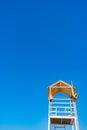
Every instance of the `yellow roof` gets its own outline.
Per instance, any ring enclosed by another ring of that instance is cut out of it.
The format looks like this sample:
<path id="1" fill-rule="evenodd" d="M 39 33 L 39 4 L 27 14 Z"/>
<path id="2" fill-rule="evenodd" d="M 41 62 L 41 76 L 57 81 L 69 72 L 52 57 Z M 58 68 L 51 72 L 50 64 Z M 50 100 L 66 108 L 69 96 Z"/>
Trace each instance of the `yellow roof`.
<path id="1" fill-rule="evenodd" d="M 61 80 L 59 80 L 59 81 L 55 83 L 48 87 L 48 98 L 50 102 L 52 100 L 54 95 L 60 92 L 62 92 L 69 96 L 69 97 L 75 101 L 77 97 L 77 94 L 74 92 L 75 88 L 71 85 Z"/>

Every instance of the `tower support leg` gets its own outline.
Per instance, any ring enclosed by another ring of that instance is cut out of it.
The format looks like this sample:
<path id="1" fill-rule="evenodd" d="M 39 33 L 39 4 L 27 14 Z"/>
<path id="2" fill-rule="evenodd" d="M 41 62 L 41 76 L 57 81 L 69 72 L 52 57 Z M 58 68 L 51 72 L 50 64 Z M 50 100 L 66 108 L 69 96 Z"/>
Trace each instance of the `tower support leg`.
<path id="1" fill-rule="evenodd" d="M 75 123 L 76 130 L 79 130 L 78 119 L 77 120 L 76 118 Z"/>
<path id="2" fill-rule="evenodd" d="M 51 130 L 50 119 L 49 117 L 48 120 L 48 130 Z"/>
<path id="3" fill-rule="evenodd" d="M 74 123 L 72 126 L 72 130 L 74 130 Z"/>

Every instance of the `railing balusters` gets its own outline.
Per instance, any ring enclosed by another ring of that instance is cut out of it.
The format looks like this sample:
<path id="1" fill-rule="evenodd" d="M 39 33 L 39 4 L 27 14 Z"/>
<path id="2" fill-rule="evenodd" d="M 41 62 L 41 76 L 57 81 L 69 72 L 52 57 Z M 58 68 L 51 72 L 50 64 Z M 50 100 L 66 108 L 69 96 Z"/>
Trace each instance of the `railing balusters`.
<path id="1" fill-rule="evenodd" d="M 63 116 L 61 115 L 65 116 L 63 115 L 67 116 L 65 115 L 70 116 L 75 116 L 74 103 L 72 100 L 68 99 L 68 98 L 64 100 L 64 97 L 63 99 L 61 98 L 56 98 L 57 101 L 58 99 L 58 102 L 55 102 L 55 98 L 54 99 L 50 104 L 50 116 L 54 115 L 53 116 L 55 115 L 56 117 L 58 115 Z M 61 99 L 61 100 L 60 101 L 60 99 Z"/>

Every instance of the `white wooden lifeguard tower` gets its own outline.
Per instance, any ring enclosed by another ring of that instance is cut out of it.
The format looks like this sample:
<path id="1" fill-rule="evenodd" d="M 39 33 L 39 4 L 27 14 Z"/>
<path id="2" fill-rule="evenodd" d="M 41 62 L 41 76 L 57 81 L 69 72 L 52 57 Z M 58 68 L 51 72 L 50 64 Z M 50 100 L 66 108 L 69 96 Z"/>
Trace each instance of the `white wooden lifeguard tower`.
<path id="1" fill-rule="evenodd" d="M 48 95 L 49 105 L 48 120 L 48 130 L 56 130 L 60 129 L 69 130 L 79 130 L 78 118 L 77 116 L 76 103 L 75 103 L 77 98 L 77 94 L 75 92 L 75 88 L 71 85 L 70 85 L 65 82 L 60 80 L 60 81 L 57 82 L 48 87 Z M 61 97 L 57 97 L 59 94 L 60 96 L 59 91 L 61 94 L 65 94 L 63 96 L 61 95 Z"/>

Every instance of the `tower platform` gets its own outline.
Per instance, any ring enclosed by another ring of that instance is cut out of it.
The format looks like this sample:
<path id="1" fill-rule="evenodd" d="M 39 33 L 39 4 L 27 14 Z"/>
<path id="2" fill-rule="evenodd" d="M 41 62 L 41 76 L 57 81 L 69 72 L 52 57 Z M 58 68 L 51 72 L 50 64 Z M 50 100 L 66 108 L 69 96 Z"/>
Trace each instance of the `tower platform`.
<path id="1" fill-rule="evenodd" d="M 55 117 L 50 117 L 50 120 L 51 124 L 62 124 L 73 125 L 75 120 L 75 118 L 73 117 L 60 117 L 62 116 L 58 117 L 59 116 Z"/>

